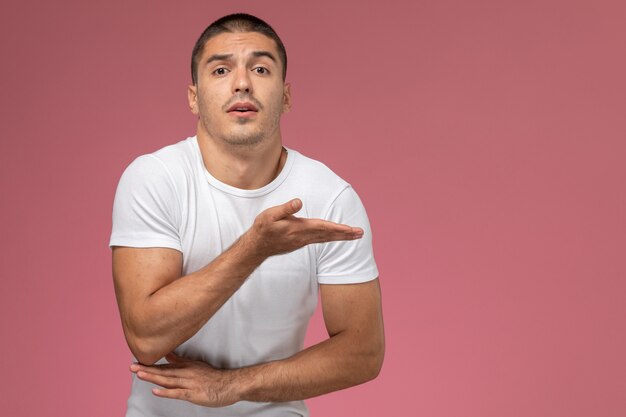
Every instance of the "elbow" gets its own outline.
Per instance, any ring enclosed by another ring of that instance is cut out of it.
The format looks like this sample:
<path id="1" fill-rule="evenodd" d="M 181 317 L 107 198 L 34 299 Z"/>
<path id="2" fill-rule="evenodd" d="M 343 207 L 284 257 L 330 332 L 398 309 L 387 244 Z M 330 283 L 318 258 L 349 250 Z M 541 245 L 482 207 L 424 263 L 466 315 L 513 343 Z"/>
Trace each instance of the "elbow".
<path id="1" fill-rule="evenodd" d="M 142 338 L 138 338 L 127 338 L 128 345 L 132 353 L 140 364 L 148 366 L 153 365 L 166 354 L 157 349 L 156 344 L 152 341 Z"/>
<path id="2" fill-rule="evenodd" d="M 361 384 L 372 380 L 378 377 L 382 368 L 385 353 L 384 342 L 370 347 L 367 351 L 363 351 L 360 356 L 361 356 L 360 372 L 357 374 L 355 382 L 357 384 Z"/>
<path id="3" fill-rule="evenodd" d="M 130 321 L 122 320 L 125 339 L 132 354 L 140 364 L 148 366 L 153 365 L 171 351 L 174 350 L 175 346 L 168 346 L 165 340 L 157 335 L 148 333 L 144 328 L 135 325 Z"/>
<path id="4" fill-rule="evenodd" d="M 137 362 L 141 364 L 146 366 L 150 366 L 156 364 L 157 361 L 163 357 L 164 356 L 158 355 L 154 355 L 149 353 L 139 352 L 133 352 L 133 354 L 137 360 Z"/>
<path id="5" fill-rule="evenodd" d="M 368 361 L 366 373 L 366 378 L 364 382 L 370 381 L 378 377 L 381 371 L 384 360 L 384 346 L 382 346 L 374 352 L 370 354 Z"/>

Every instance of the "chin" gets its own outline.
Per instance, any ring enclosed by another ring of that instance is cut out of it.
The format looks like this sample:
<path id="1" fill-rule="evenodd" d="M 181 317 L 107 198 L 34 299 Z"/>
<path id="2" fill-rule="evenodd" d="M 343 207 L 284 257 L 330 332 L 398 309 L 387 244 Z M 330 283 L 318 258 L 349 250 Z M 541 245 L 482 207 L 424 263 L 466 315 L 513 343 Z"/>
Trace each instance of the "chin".
<path id="1" fill-rule="evenodd" d="M 228 143 L 229 145 L 238 146 L 254 146 L 264 141 L 265 135 L 258 133 L 259 134 L 236 135 L 232 135 L 223 137 L 224 142 Z"/>

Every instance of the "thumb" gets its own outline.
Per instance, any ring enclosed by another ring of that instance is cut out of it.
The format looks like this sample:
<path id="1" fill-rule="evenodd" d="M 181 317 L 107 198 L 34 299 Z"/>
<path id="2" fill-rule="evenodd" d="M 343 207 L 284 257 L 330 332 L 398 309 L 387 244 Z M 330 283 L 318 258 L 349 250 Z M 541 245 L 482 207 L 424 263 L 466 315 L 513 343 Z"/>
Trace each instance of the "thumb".
<path id="1" fill-rule="evenodd" d="M 290 200 L 290 201 L 281 205 L 275 207 L 275 211 L 272 216 L 274 220 L 278 220 L 294 214 L 298 212 L 302 207 L 302 201 L 298 198 Z"/>

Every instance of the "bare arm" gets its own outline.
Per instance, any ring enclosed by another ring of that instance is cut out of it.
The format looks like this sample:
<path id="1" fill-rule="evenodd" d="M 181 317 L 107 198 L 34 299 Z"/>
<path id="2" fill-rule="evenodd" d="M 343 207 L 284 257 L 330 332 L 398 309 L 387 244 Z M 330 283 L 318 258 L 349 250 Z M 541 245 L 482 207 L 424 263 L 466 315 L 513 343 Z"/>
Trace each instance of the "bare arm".
<path id="1" fill-rule="evenodd" d="M 297 199 L 266 210 L 256 218 L 253 226 L 231 247 L 202 269 L 182 277 L 182 254 L 176 250 L 164 248 L 139 248 L 117 247 L 113 248 L 113 273 L 116 295 L 126 339 L 133 354 L 142 364 L 153 364 L 195 334 L 232 295 L 252 272 L 269 256 L 289 252 L 311 243 L 361 238 L 362 229 L 315 219 L 303 219 L 292 216 L 301 209 L 301 201 Z"/>
<path id="2" fill-rule="evenodd" d="M 366 283 L 338 285 L 321 285 L 321 298 L 325 322 L 330 338 L 303 351 L 286 360 L 272 362 L 259 366 L 241 370 L 242 388 L 241 400 L 268 402 L 279 402 L 309 398 L 363 383 L 376 377 L 382 365 L 384 354 L 384 336 L 379 283 L 378 279 Z"/>
<path id="3" fill-rule="evenodd" d="M 379 284 L 377 279 L 363 284 L 335 285 L 321 285 L 321 291 L 325 322 L 330 338 L 286 359 L 234 370 L 217 370 L 202 362 L 185 360 L 172 355 L 167 356 L 171 364 L 148 367 L 132 364 L 131 371 L 136 372 L 141 379 L 158 384 L 165 388 L 153 391 L 156 395 L 167 398 L 182 399 L 206 406 L 224 406 L 243 400 L 265 402 L 280 402 L 305 399 L 359 384 L 375 378 L 381 367 L 384 354 L 384 335 Z"/>
<path id="4" fill-rule="evenodd" d="M 195 334 L 242 284 L 245 280 L 263 260 L 248 249 L 251 244 L 248 239 L 241 238 L 226 251 L 205 267 L 191 274 L 182 277 L 182 254 L 176 250 L 164 248 L 142 248 L 114 247 L 113 252 L 113 274 L 118 304 L 125 336 L 131 351 L 141 363 L 152 364 Z"/>

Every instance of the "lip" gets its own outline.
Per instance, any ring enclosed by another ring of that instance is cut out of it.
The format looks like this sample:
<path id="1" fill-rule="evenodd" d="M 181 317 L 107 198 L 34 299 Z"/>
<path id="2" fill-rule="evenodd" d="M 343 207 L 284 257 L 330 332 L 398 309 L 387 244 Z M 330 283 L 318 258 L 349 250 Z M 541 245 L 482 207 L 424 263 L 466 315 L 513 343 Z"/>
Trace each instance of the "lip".
<path id="1" fill-rule="evenodd" d="M 251 113 L 256 113 L 258 110 L 256 106 L 249 102 L 236 102 L 228 108 L 227 112 L 230 113 L 235 113 L 239 114 L 244 115 Z M 239 111 L 236 109 L 246 109 L 246 111 Z"/>
<path id="2" fill-rule="evenodd" d="M 232 111 L 228 113 L 229 116 L 237 118 L 242 119 L 254 118 L 256 116 L 256 112 L 252 111 L 238 112 L 240 111 Z"/>

